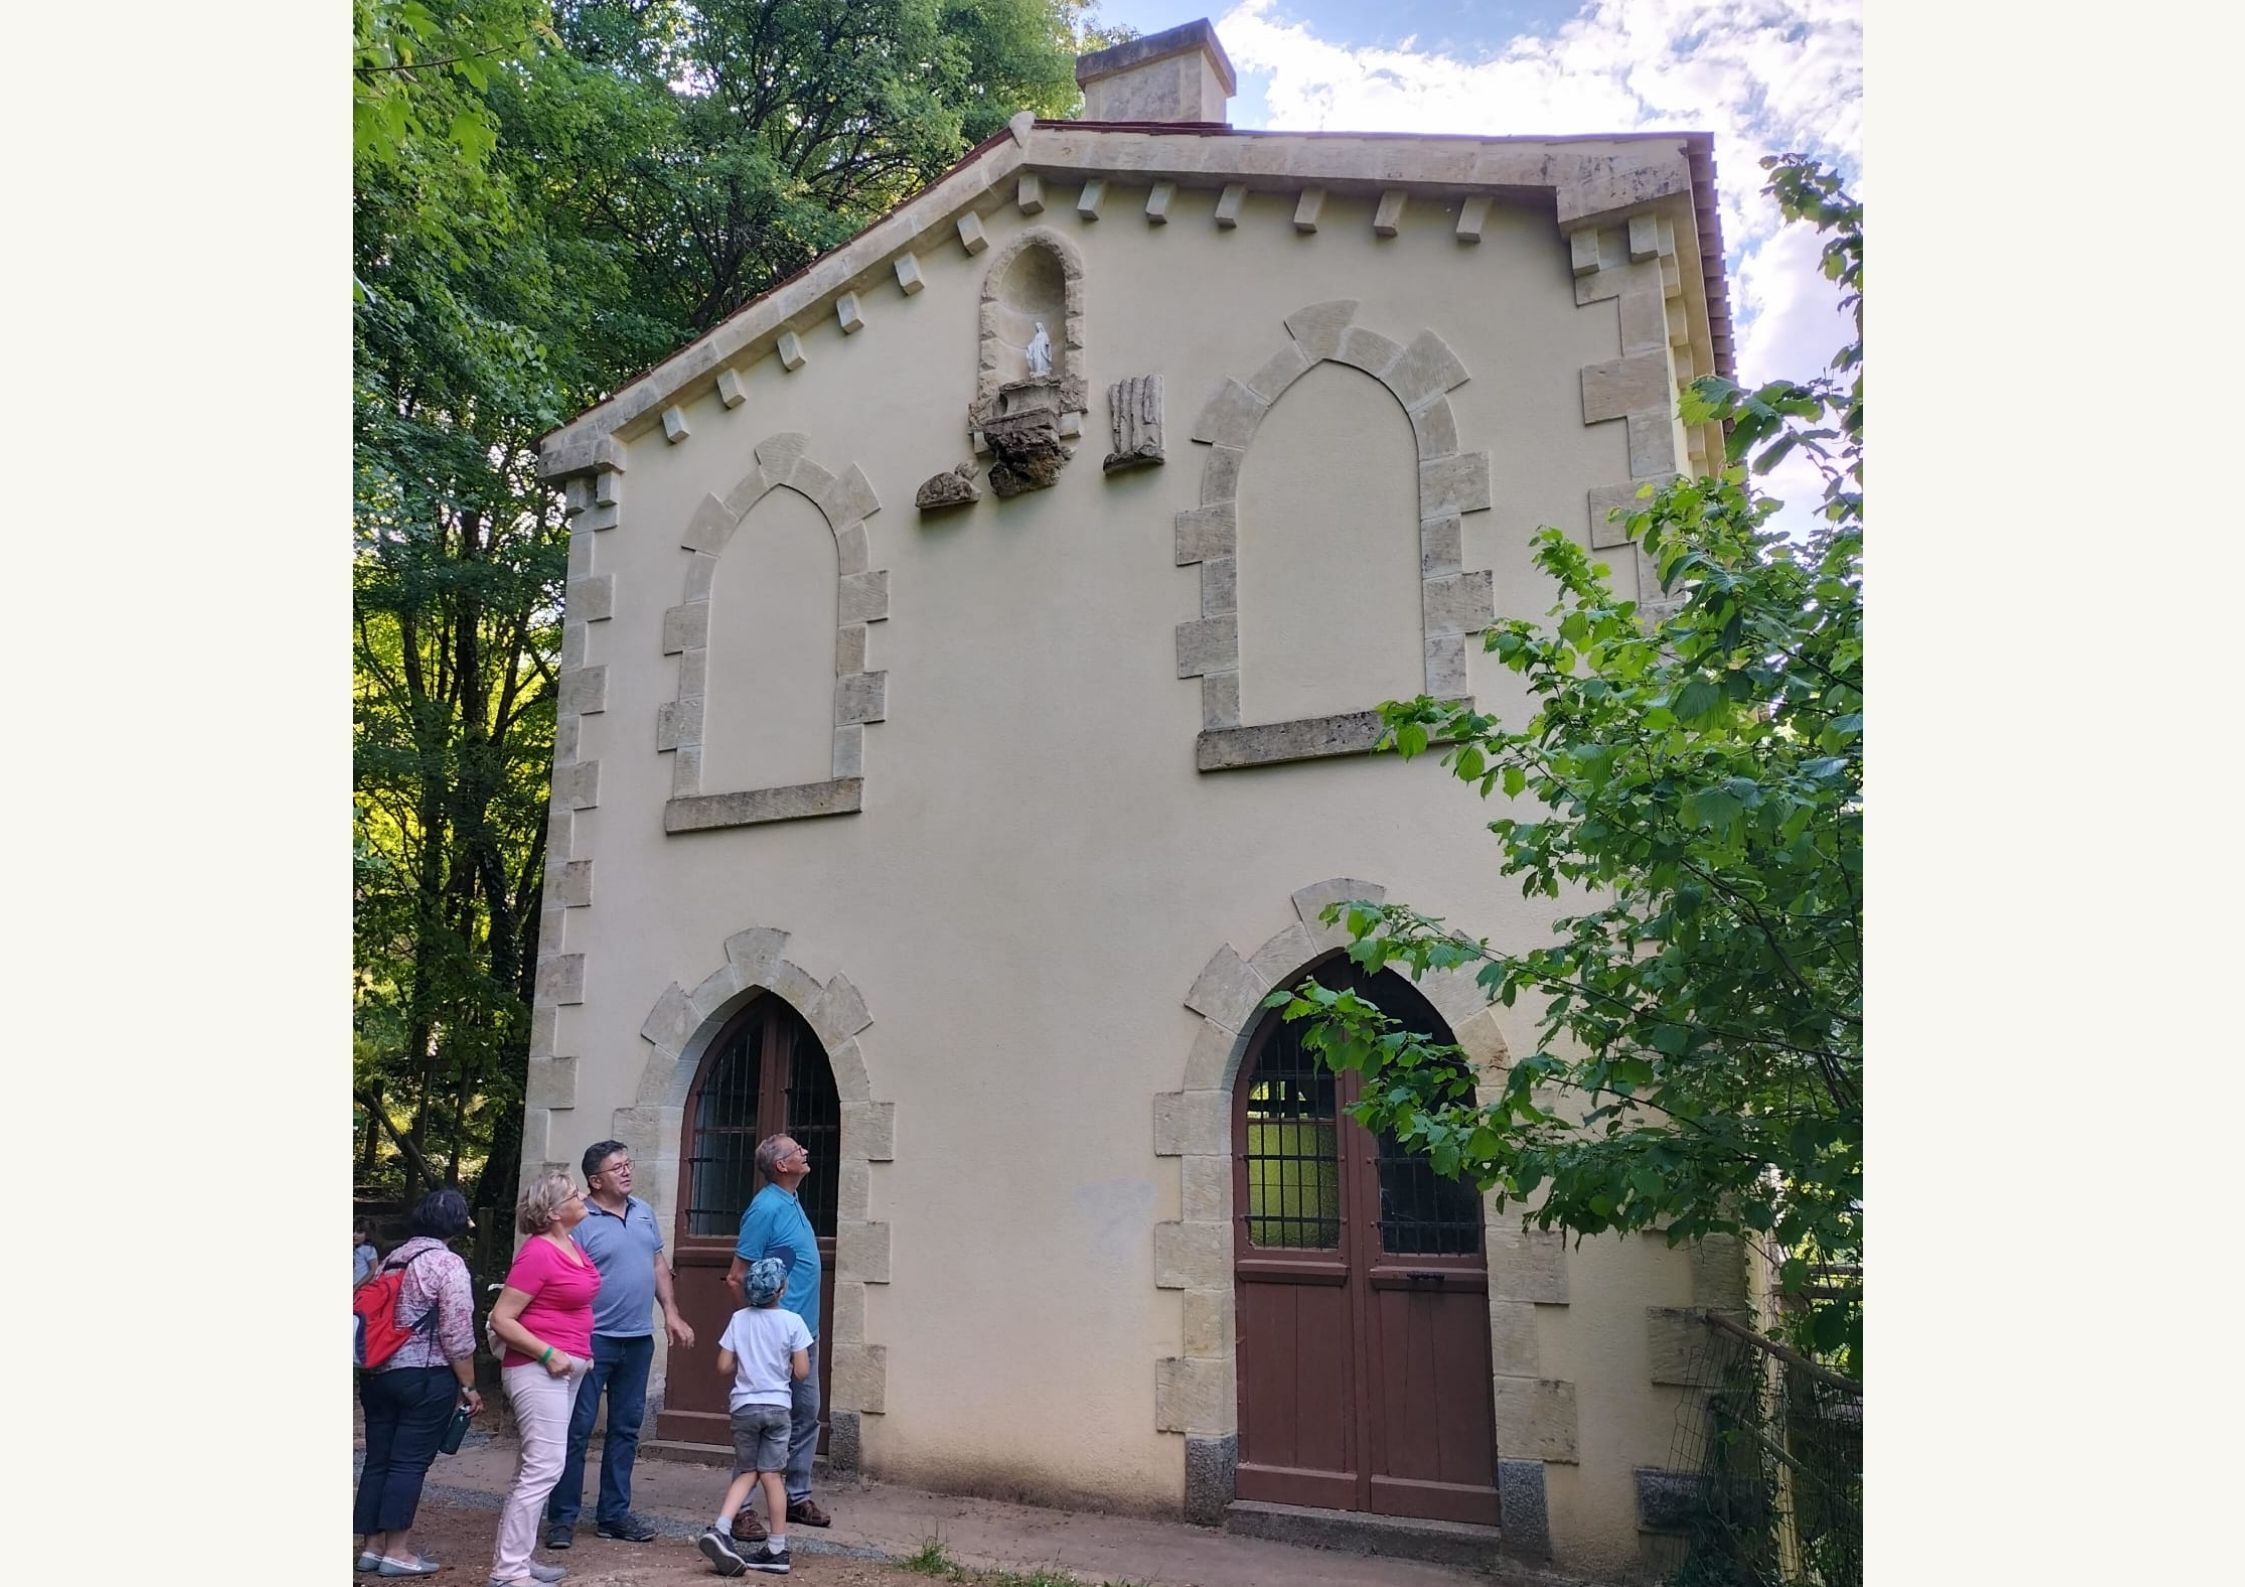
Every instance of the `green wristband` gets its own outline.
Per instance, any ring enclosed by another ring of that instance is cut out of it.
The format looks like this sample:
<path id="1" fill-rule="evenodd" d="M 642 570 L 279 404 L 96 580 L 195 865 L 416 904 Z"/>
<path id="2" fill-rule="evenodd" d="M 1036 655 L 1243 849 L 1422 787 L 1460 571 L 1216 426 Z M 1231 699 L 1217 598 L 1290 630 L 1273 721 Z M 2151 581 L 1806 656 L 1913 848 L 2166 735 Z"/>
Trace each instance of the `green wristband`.
<path id="1" fill-rule="evenodd" d="M 553 1352 L 554 1347 L 549 1344 L 539 1358 L 539 1365 L 547 1365 Z"/>

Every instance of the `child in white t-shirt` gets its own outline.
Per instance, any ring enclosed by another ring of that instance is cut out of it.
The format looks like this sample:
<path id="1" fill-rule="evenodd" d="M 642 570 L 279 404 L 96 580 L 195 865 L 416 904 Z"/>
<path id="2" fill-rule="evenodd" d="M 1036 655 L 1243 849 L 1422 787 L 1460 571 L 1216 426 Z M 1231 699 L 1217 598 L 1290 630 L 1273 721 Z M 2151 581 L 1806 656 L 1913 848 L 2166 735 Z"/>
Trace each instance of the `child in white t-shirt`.
<path id="1" fill-rule="evenodd" d="M 785 1266 L 773 1257 L 754 1262 L 742 1280 L 747 1306 L 734 1313 L 721 1337 L 717 1369 L 733 1378 L 728 1402 L 736 1455 L 735 1472 L 713 1525 L 702 1534 L 697 1545 L 721 1575 L 734 1576 L 748 1570 L 783 1575 L 791 1569 L 785 1534 L 787 1507 L 784 1479 L 792 1418 L 793 1382 L 808 1377 L 810 1335 L 801 1317 L 777 1306 L 788 1280 Z M 768 1517 L 766 1542 L 744 1554 L 732 1535 L 733 1516 L 761 1486 Z"/>

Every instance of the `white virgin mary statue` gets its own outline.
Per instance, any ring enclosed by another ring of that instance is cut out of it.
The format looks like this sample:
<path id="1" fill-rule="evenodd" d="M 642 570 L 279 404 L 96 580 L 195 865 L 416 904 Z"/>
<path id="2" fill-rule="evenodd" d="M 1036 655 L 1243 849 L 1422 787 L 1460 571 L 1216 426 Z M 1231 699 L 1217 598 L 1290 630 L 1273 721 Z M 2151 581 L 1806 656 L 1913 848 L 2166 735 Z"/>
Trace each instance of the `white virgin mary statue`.
<path id="1" fill-rule="evenodd" d="M 1044 322 L 1034 322 L 1034 333 L 1026 348 L 1028 373 L 1031 378 L 1049 378 L 1052 373 L 1052 349 Z"/>

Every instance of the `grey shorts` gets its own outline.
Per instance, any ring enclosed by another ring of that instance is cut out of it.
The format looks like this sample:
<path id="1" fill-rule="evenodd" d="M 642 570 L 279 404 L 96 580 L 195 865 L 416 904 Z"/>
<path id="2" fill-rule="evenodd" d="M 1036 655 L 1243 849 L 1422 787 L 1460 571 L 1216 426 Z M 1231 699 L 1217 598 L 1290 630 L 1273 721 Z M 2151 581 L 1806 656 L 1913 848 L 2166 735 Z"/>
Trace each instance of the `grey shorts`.
<path id="1" fill-rule="evenodd" d="M 735 1451 L 735 1474 L 754 1472 L 783 1472 L 787 1465 L 792 1415 L 790 1405 L 748 1405 L 730 1411 L 730 1421 Z"/>

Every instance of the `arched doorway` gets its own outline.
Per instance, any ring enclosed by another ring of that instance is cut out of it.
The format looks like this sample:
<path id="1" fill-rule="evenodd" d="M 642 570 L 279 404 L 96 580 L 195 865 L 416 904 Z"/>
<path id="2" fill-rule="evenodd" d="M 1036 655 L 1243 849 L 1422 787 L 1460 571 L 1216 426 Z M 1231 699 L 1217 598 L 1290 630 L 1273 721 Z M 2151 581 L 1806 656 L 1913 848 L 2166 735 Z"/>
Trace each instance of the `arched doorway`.
<path id="1" fill-rule="evenodd" d="M 1499 1521 L 1487 1286 L 1480 1199 L 1469 1187 L 1437 1177 L 1425 1159 L 1369 1132 L 1345 1113 L 1359 1095 L 1359 1076 L 1333 1073 L 1304 1048 L 1301 1029 L 1271 1014 L 1254 1033 L 1232 1094 L 1232 1146 L 1239 1435 L 1236 1495 L 1243 1499 L 1492 1525 Z M 1322 985 L 1353 990 L 1414 1029 L 1448 1041 L 1448 1027 L 1406 979 L 1334 958 L 1315 973 Z"/>
<path id="2" fill-rule="evenodd" d="M 680 1304 L 697 1337 L 692 1349 L 672 1349 L 666 1376 L 666 1403 L 656 1429 L 661 1439 L 729 1446 L 728 1383 L 715 1371 L 718 1340 L 741 1298 L 723 1282 L 733 1254 L 741 1214 L 762 1183 L 753 1163 L 756 1144 L 770 1134 L 788 1132 L 810 1151 L 814 1170 L 801 1187 L 802 1204 L 818 1238 L 822 1267 L 821 1316 L 832 1318 L 840 1136 L 838 1095 L 825 1050 L 805 1019 L 777 995 L 764 994 L 741 1009 L 706 1047 L 684 1109 L 673 1255 Z M 819 1351 L 822 1415 L 827 1402 L 832 1350 Z"/>

